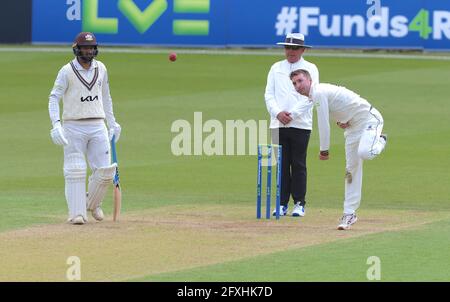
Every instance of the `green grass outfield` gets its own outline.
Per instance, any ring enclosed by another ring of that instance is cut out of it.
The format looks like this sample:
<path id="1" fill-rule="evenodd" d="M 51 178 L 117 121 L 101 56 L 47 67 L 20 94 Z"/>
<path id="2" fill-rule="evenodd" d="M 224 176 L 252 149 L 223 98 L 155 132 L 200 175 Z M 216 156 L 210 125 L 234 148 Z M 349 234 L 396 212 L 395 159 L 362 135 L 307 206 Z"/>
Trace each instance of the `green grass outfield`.
<path id="1" fill-rule="evenodd" d="M 243 54 L 179 52 L 177 61 L 171 64 L 167 57 L 170 50 L 130 53 L 100 51 L 99 59 L 108 67 L 115 114 L 123 129 L 118 148 L 123 194 L 122 223 L 109 223 L 112 204 L 109 192 L 104 205 L 108 221 L 77 227 L 64 224 L 67 212 L 62 171 L 62 149 L 52 144 L 49 133 L 51 127 L 47 111 L 48 97 L 59 68 L 72 58 L 71 51 L 44 51 L 24 47 L 19 50 L 0 48 L 0 144 L 1 148 L 0 195 L 0 280 L 64 281 L 68 256 L 79 255 L 82 261 L 83 280 L 220 281 L 366 281 L 367 257 L 376 256 L 381 259 L 382 281 L 450 281 L 450 260 L 447 253 L 450 234 L 450 105 L 449 100 L 450 56 L 378 57 L 346 57 L 337 52 L 327 55 L 313 50 L 305 57 L 319 67 L 321 81 L 343 85 L 360 93 L 382 113 L 389 142 L 385 153 L 373 161 L 365 163 L 363 195 L 359 222 L 346 234 L 334 230 L 342 210 L 344 163 L 344 140 L 340 128 L 332 127 L 331 161 L 318 161 L 318 133 L 314 131 L 309 146 L 307 217 L 300 219 L 285 217 L 279 222 L 255 221 L 256 156 L 173 156 L 170 146 L 175 134 L 170 131 L 172 123 L 179 118 L 193 122 L 194 112 L 203 112 L 203 121 L 212 120 L 265 120 L 267 116 L 263 95 L 268 71 L 273 62 L 283 59 L 283 51 L 263 53 L 247 51 Z M 96 251 L 95 257 L 89 252 L 93 245 Z"/>

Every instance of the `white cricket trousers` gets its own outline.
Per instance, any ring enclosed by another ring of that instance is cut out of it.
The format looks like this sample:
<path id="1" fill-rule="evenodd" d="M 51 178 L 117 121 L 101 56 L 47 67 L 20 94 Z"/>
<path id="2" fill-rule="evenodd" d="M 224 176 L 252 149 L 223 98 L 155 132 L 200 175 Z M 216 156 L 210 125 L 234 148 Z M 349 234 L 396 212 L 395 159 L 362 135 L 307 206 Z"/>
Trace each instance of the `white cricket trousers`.
<path id="1" fill-rule="evenodd" d="M 110 147 L 107 129 L 103 119 L 93 119 L 89 120 L 66 121 L 63 125 L 64 131 L 69 144 L 64 147 L 64 165 L 65 187 L 65 193 L 69 211 L 69 219 L 72 219 L 81 214 L 87 221 L 86 208 L 86 171 L 87 169 L 86 160 L 93 173 L 98 168 L 110 165 Z"/>
<path id="2" fill-rule="evenodd" d="M 354 214 L 360 205 L 361 199 L 363 172 L 363 160 L 369 160 L 373 159 L 383 151 L 386 143 L 384 139 L 380 137 L 383 127 L 384 121 L 379 111 L 372 107 L 367 117 L 355 123 L 344 132 L 345 140 L 346 162 L 345 196 L 344 205 L 344 214 Z"/>

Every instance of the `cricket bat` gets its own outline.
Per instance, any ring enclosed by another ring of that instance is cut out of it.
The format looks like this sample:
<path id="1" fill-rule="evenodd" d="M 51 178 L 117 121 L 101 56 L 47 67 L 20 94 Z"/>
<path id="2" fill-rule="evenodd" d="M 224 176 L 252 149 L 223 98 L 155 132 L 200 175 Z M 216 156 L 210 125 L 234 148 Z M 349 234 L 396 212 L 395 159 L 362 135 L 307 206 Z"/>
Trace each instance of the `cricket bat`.
<path id="1" fill-rule="evenodd" d="M 116 171 L 113 179 L 113 183 L 114 187 L 113 190 L 113 203 L 114 201 L 113 208 L 113 222 L 118 221 L 120 215 L 122 199 L 118 167 L 116 167 Z M 115 135 L 112 136 L 111 142 L 112 162 L 118 164 L 117 157 L 115 142 Z"/>

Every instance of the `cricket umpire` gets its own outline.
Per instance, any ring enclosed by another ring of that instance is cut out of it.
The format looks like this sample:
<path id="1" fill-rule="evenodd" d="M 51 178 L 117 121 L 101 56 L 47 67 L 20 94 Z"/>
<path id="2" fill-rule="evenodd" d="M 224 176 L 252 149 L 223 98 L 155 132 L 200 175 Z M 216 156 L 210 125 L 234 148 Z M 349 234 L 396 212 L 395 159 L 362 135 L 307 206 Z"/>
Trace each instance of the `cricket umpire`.
<path id="1" fill-rule="evenodd" d="M 307 149 L 312 128 L 312 107 L 308 105 L 308 98 L 301 95 L 296 92 L 289 77 L 291 72 L 298 69 L 305 69 L 309 71 L 315 82 L 319 82 L 319 72 L 316 65 L 305 60 L 302 56 L 307 48 L 312 47 L 305 44 L 304 35 L 297 33 L 287 34 L 285 41 L 276 44 L 284 46 L 286 59 L 273 64 L 268 74 L 265 95 L 266 106 L 271 118 L 270 127 L 272 131 L 272 143 L 282 145 L 282 173 L 280 207 L 280 215 L 287 215 L 289 202 L 291 195 L 294 202 L 292 216 L 305 216 L 305 210 L 307 182 L 307 170 L 306 163 Z"/>
<path id="2" fill-rule="evenodd" d="M 114 135 L 116 143 L 120 136 L 121 128 L 115 119 L 109 86 L 107 70 L 103 63 L 95 59 L 98 53 L 98 46 L 96 38 L 92 32 L 81 32 L 76 37 L 72 47 L 75 58 L 60 69 L 50 94 L 48 108 L 51 122 L 53 127 L 50 133 L 53 142 L 64 147 L 64 159 L 65 195 L 68 207 L 69 217 L 68 222 L 74 224 L 83 224 L 87 222 L 87 210 L 91 211 L 95 220 L 100 221 L 105 217 L 100 204 L 112 182 L 117 164 L 111 164 L 110 153 L 110 140 Z M 92 172 L 89 178 L 87 195 L 86 186 L 87 161 Z M 59 105 L 61 98 L 63 105 L 62 117 L 61 118 Z M 105 124 L 105 119 L 109 130 L 109 134 Z"/>

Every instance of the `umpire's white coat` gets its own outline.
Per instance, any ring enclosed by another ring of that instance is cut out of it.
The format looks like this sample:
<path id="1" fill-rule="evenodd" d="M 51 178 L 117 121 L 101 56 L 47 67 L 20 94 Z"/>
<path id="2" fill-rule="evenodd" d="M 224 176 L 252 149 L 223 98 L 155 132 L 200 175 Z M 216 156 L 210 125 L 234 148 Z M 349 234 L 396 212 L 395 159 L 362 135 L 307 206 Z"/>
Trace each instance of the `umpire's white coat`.
<path id="1" fill-rule="evenodd" d="M 265 92 L 265 100 L 267 109 L 271 117 L 270 129 L 288 127 L 310 130 L 312 129 L 312 108 L 309 106 L 307 98 L 297 93 L 294 88 L 290 79 L 290 73 L 298 69 L 305 69 L 310 73 L 314 82 L 319 82 L 319 72 L 315 64 L 308 62 L 302 57 L 297 63 L 289 63 L 286 59 L 273 64 L 268 74 Z M 276 117 L 282 111 L 291 112 L 293 120 L 288 125 L 283 125 Z"/>

